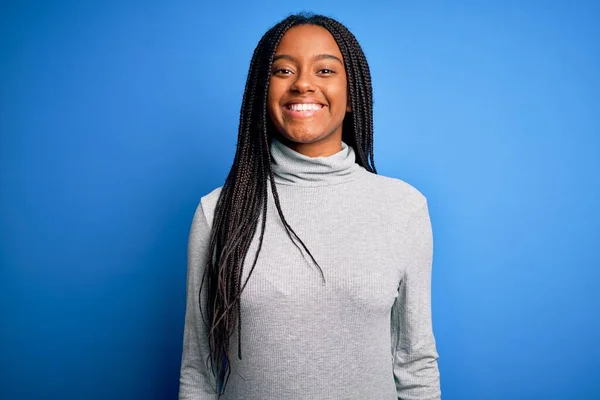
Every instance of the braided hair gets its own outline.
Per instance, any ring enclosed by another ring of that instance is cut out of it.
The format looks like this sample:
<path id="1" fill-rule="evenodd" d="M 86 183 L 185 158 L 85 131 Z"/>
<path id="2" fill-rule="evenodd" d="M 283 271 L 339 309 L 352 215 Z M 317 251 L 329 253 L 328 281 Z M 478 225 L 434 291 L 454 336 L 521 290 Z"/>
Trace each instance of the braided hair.
<path id="1" fill-rule="evenodd" d="M 279 216 L 289 237 L 297 246 L 301 246 L 318 267 L 317 262 L 286 220 L 282 212 L 271 166 L 270 142 L 275 133 L 267 112 L 267 101 L 268 87 L 275 50 L 283 36 L 291 27 L 309 24 L 323 27 L 331 33 L 341 51 L 347 76 L 347 85 L 351 110 L 344 119 L 342 130 L 342 140 L 354 149 L 358 163 L 368 171 L 376 173 L 373 160 L 373 107 L 371 77 L 366 58 L 356 38 L 345 26 L 333 19 L 324 16 L 304 13 L 289 16 L 268 30 L 260 40 L 252 56 L 241 106 L 237 146 L 233 164 L 224 184 L 215 209 L 209 248 L 209 254 L 213 255 L 207 263 L 199 292 L 202 315 L 209 328 L 208 336 L 210 352 L 208 362 L 217 382 L 218 392 L 223 393 L 230 374 L 230 340 L 237 327 L 238 339 L 238 356 L 241 360 L 241 328 L 240 297 L 257 263 L 265 232 L 269 183 Z M 260 219 L 258 246 L 246 280 L 242 281 L 244 263 L 251 243 L 257 231 Z"/>

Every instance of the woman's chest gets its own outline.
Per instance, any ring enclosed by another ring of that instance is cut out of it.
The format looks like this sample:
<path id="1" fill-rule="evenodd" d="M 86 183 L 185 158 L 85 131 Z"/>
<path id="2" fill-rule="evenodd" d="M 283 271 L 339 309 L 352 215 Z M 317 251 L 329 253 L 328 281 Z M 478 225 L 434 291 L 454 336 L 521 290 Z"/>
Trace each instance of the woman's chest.
<path id="1" fill-rule="evenodd" d="M 242 297 L 243 307 L 249 310 L 258 310 L 278 304 L 293 313 L 300 309 L 315 307 L 319 310 L 335 310 L 343 309 L 356 315 L 387 314 L 396 298 L 399 285 L 408 259 L 402 249 L 404 242 L 401 223 L 386 218 L 375 210 L 340 209 L 336 212 L 323 213 L 320 207 L 307 207 L 302 210 L 287 210 L 285 216 L 290 226 L 300 240 L 290 231 L 290 236 L 276 213 L 269 213 L 261 250 Z M 243 276 L 246 280 L 253 265 L 259 240 L 255 240 L 246 259 Z M 356 216 L 360 210 L 361 217 Z"/>

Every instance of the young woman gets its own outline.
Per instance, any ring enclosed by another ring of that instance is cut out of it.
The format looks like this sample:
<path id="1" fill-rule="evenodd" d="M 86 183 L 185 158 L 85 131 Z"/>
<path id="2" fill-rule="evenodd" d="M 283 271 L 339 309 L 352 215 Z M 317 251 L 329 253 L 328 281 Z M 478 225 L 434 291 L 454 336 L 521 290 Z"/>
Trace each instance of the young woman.
<path id="1" fill-rule="evenodd" d="M 233 165 L 223 187 L 202 198 L 192 224 L 189 246 L 186 316 L 179 398 L 188 399 L 324 400 L 329 399 L 385 400 L 400 399 L 440 399 L 436 346 L 432 331 L 430 299 L 432 235 L 426 200 L 421 193 L 403 181 L 377 175 L 373 163 L 372 89 L 367 61 L 355 37 L 338 21 L 318 15 L 293 15 L 274 26 L 260 40 L 252 58 L 241 108 L 238 143 Z"/>

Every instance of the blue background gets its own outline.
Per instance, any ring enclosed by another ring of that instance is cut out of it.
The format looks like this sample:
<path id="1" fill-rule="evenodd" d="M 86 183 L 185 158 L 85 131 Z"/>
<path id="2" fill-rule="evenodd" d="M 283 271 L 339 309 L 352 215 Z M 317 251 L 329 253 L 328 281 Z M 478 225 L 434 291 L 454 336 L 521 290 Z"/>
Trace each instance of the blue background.
<path id="1" fill-rule="evenodd" d="M 2 1 L 0 8 L 0 293 L 1 399 L 168 399 L 177 395 L 184 312 L 187 237 L 192 216 L 200 197 L 222 184 L 233 158 L 241 98 L 251 53 L 264 30 L 297 8 L 286 2 L 142 1 Z M 429 199 L 435 238 L 433 289 L 434 326 L 439 348 L 444 399 L 600 399 L 599 202 L 600 138 L 600 1 L 508 1 L 462 1 L 318 2 L 311 10 L 337 17 L 357 35 L 371 64 L 375 95 L 375 161 L 380 173 L 404 179 L 425 193 Z"/>

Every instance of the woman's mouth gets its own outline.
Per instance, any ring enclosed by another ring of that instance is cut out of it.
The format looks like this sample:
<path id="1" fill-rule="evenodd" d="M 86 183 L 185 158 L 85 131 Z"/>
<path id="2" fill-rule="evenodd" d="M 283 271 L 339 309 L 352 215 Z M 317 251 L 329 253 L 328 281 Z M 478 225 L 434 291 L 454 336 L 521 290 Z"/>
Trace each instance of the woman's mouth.
<path id="1" fill-rule="evenodd" d="M 314 103 L 291 103 L 293 104 L 288 104 L 283 107 L 285 113 L 292 117 L 297 118 L 303 118 L 312 117 L 326 107 L 322 104 Z"/>

